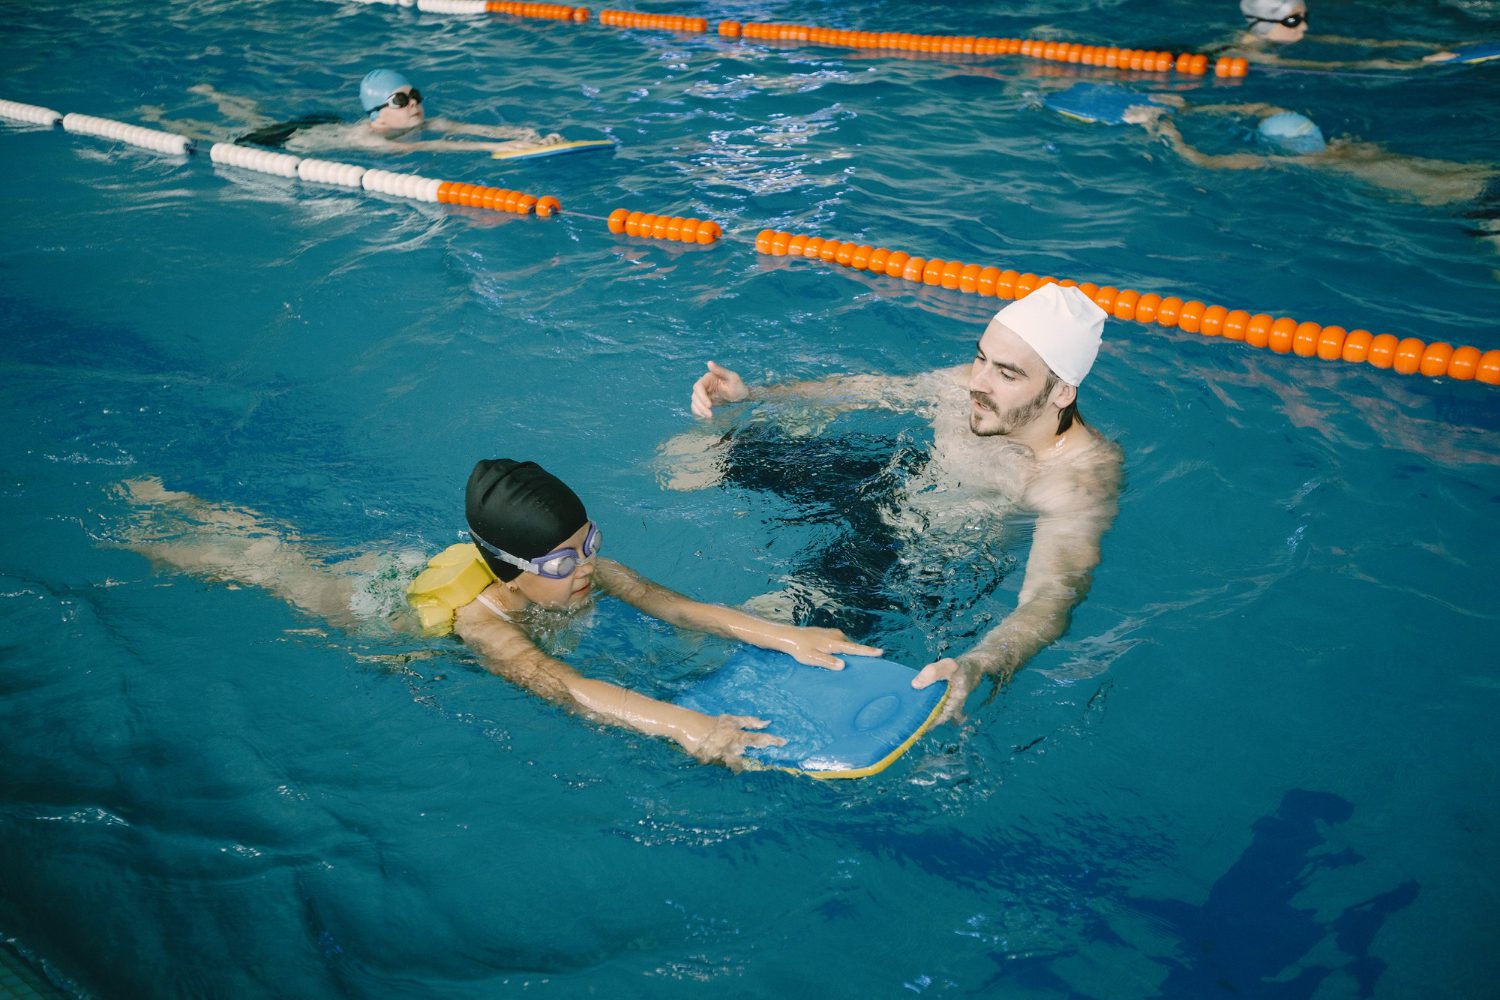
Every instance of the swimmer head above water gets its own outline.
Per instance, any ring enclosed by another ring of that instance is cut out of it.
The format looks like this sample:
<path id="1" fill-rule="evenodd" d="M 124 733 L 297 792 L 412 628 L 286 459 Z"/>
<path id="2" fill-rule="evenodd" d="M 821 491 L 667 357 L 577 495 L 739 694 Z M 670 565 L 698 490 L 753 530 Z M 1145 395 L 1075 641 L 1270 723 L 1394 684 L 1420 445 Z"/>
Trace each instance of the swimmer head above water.
<path id="1" fill-rule="evenodd" d="M 582 501 L 566 484 L 534 463 L 499 459 L 481 461 L 474 467 L 466 487 L 465 512 L 470 535 L 489 568 L 500 581 L 535 604 L 556 607 L 577 604 L 589 598 L 595 556 L 600 546 L 600 531 L 589 519 Z"/>
<path id="2" fill-rule="evenodd" d="M 1080 289 L 1049 282 L 996 313 L 990 323 L 1006 326 L 1030 346 L 1038 354 L 1060 381 L 1078 387 L 1094 364 L 1102 341 L 1102 332 L 1107 314 Z"/>
<path id="3" fill-rule="evenodd" d="M 363 78 L 360 88 L 361 105 L 369 116 L 369 124 L 376 129 L 398 130 L 412 128 L 421 124 L 424 118 L 424 108 L 421 94 L 401 73 L 384 68 L 371 71 Z"/>
<path id="4" fill-rule="evenodd" d="M 979 437 L 1007 436 L 1038 449 L 1066 433 L 1078 417 L 1076 392 L 1096 360 L 1107 314 L 1080 289 L 1048 283 L 1001 310 L 991 320 L 980 339 L 967 381 L 971 402 L 969 421 L 971 433 Z M 1049 429 L 1055 417 L 1056 432 Z"/>
<path id="5" fill-rule="evenodd" d="M 1247 22 L 1246 28 L 1252 34 L 1267 41 L 1282 43 L 1291 43 L 1299 41 L 1306 35 L 1308 28 L 1308 16 L 1306 3 L 1302 0 L 1241 0 L 1240 9 Z"/>

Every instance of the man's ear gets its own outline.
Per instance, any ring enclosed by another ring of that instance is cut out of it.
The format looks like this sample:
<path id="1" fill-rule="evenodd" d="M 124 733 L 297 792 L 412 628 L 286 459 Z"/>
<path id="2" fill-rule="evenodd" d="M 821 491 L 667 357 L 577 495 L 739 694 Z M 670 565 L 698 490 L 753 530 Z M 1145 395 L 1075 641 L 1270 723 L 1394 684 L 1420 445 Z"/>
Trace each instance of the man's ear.
<path id="1" fill-rule="evenodd" d="M 1065 382 L 1059 381 L 1054 387 L 1050 396 L 1050 401 L 1060 409 L 1065 408 L 1076 400 L 1077 388 Z"/>

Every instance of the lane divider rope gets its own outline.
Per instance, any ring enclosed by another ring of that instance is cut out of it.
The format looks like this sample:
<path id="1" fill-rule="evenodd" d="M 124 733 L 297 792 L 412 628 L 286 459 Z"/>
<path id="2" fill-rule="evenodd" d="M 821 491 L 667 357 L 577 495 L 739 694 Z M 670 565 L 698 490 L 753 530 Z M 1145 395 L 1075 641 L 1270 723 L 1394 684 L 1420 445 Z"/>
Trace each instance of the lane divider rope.
<path id="1" fill-rule="evenodd" d="M 1482 351 L 1478 348 L 1370 332 L 1261 313 L 1157 294 L 974 264 L 919 256 L 869 245 L 767 229 L 756 234 L 756 251 L 768 255 L 801 257 L 971 294 L 1007 299 L 1023 298 L 1036 288 L 1049 283 L 1078 287 L 1114 318 L 1181 329 L 1209 337 L 1219 337 L 1284 354 L 1365 364 L 1407 375 L 1439 376 L 1500 386 L 1500 350 Z"/>
<path id="2" fill-rule="evenodd" d="M 189 138 L 177 134 L 129 124 L 109 119 L 73 113 L 61 117 L 62 128 L 71 133 L 91 135 L 115 140 L 149 150 L 174 155 L 186 155 L 192 150 Z"/>
<path id="3" fill-rule="evenodd" d="M 1209 56 L 1200 53 L 1151 50 L 1054 40 L 942 35 L 902 32 L 875 32 L 791 23 L 720 20 L 715 29 L 723 38 L 766 40 L 900 53 L 927 53 L 990 56 L 1021 55 L 1030 58 L 1126 71 L 1162 74 L 1170 72 L 1201 77 L 1209 71 Z M 423 12 L 468 15 L 491 13 L 583 23 L 590 19 L 589 8 L 555 4 L 503 2 L 499 0 L 416 0 L 416 7 Z M 709 32 L 708 18 L 604 9 L 597 16 L 601 26 L 697 33 Z M 1234 78 L 1246 76 L 1250 65 L 1244 57 L 1221 56 L 1212 63 L 1215 77 Z"/>
<path id="4" fill-rule="evenodd" d="M 553 196 L 538 196 L 502 188 L 448 181 L 330 161 L 306 158 L 262 148 L 221 142 L 209 146 L 209 159 L 215 164 L 316 183 L 330 184 L 424 202 L 453 204 L 524 215 L 535 214 L 544 218 L 561 211 L 561 203 Z M 0 117 L 35 124 L 55 126 L 60 121 L 65 131 L 113 140 L 160 153 L 185 156 L 196 151 L 191 139 L 179 134 L 78 113 L 62 114 L 38 106 L 0 99 Z"/>
<path id="5" fill-rule="evenodd" d="M 0 100 L 0 116 L 27 123 L 54 127 L 64 118 L 61 113 L 45 107 L 6 100 Z"/>
<path id="6" fill-rule="evenodd" d="M 611 212 L 606 221 L 609 232 L 685 243 L 712 244 L 723 235 L 723 229 L 716 221 L 643 213 L 622 208 L 617 208 Z"/>
<path id="7" fill-rule="evenodd" d="M 800 257 L 970 294 L 1007 299 L 1021 298 L 1048 282 L 1080 288 L 1114 318 L 1232 340 L 1284 354 L 1368 364 L 1400 373 L 1500 385 L 1500 351 L 1404 337 L 1257 313 L 1192 300 L 964 262 L 916 256 L 904 251 L 764 228 L 753 238 L 756 251 L 766 255 Z M 425 202 L 449 204 L 549 218 L 563 209 L 557 198 L 483 185 L 449 181 L 310 158 L 229 143 L 212 143 L 208 156 L 215 164 L 317 183 L 326 183 Z M 34 105 L 0 99 L 0 117 L 54 127 L 60 122 L 69 133 L 97 136 L 172 155 L 193 153 L 192 141 L 182 135 L 80 114 L 62 114 Z M 646 213 L 616 207 L 606 219 L 578 212 L 582 217 L 605 222 L 610 233 L 711 246 L 725 234 L 721 225 L 711 220 Z"/>

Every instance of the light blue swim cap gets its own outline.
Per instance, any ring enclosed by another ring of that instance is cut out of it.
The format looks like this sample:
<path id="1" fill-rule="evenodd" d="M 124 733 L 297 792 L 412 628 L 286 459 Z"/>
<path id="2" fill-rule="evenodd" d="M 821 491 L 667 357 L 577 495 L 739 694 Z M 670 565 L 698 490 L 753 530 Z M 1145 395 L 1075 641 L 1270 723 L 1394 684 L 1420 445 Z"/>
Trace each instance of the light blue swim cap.
<path id="1" fill-rule="evenodd" d="M 1319 127 L 1310 119 L 1296 112 L 1280 112 L 1264 119 L 1259 123 L 1258 131 L 1261 136 L 1284 151 L 1300 155 L 1321 152 L 1327 148 L 1325 139 Z"/>
<path id="2" fill-rule="evenodd" d="M 404 87 L 411 87 L 410 81 L 400 73 L 393 70 L 383 68 L 370 71 L 363 79 L 360 86 L 360 100 L 365 111 L 371 113 L 372 120 L 387 102 L 392 94 Z"/>

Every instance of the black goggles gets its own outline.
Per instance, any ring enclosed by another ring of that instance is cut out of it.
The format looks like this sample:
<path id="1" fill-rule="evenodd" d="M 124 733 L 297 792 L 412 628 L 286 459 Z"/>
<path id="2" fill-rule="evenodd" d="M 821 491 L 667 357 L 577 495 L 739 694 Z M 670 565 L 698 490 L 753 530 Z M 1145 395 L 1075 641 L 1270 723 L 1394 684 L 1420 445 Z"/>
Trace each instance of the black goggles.
<path id="1" fill-rule="evenodd" d="M 1278 24 L 1289 29 L 1294 29 L 1306 23 L 1308 18 L 1307 12 L 1293 14 L 1279 19 L 1257 17 L 1246 15 L 1250 23 L 1269 23 Z"/>
<path id="2" fill-rule="evenodd" d="M 391 95 L 386 103 L 390 106 L 398 109 L 406 107 L 410 103 L 422 103 L 422 97 L 419 90 L 415 88 L 411 88 L 409 92 L 405 92 L 399 91 Z"/>

